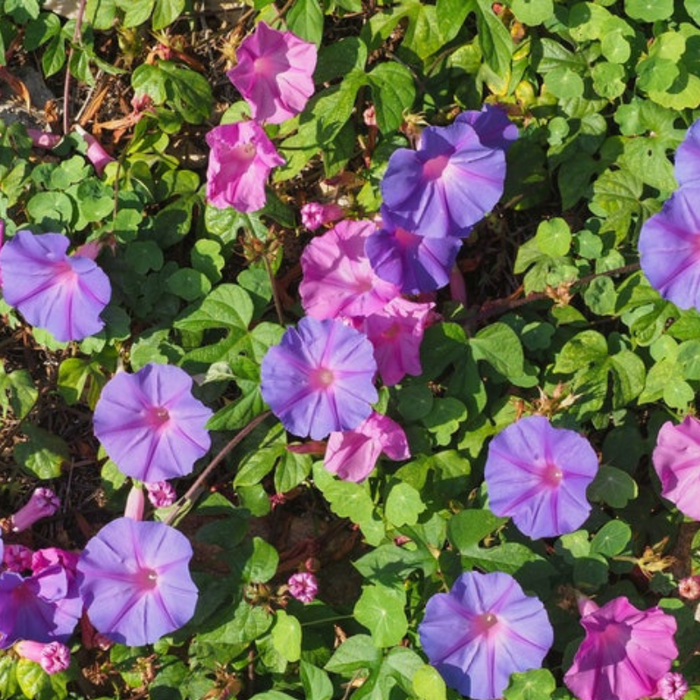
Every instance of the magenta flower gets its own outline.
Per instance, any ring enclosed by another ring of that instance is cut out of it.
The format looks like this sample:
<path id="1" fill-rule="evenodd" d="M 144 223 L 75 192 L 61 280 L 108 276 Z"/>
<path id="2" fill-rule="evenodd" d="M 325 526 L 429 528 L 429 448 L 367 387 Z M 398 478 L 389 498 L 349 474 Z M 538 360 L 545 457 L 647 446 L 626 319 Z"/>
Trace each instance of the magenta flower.
<path id="1" fill-rule="evenodd" d="M 21 230 L 0 248 L 0 267 L 2 271 L 2 293 L 6 302 L 20 311 L 29 324 L 48 330 L 60 341 L 79 340 L 99 332 L 105 324 L 99 316 L 110 300 L 111 290 L 109 279 L 94 261 L 79 255 L 67 255 L 69 241 L 66 236 L 56 233 L 36 235 L 27 230 Z"/>
<path id="2" fill-rule="evenodd" d="M 279 155 L 274 146 L 260 126 L 253 121 L 222 125 L 214 128 L 205 136 L 211 150 L 207 173 L 207 199 L 212 206 L 220 209 L 230 207 L 242 212 L 256 211 L 262 208 L 266 202 L 265 184 L 271 169 L 284 163 L 284 159 Z"/>
<path id="3" fill-rule="evenodd" d="M 370 416 L 353 430 L 341 432 L 333 432 L 329 435 L 323 466 L 330 472 L 347 481 L 360 482 L 367 478 L 373 469 L 379 456 L 383 453 L 393 460 L 404 460 L 410 458 L 410 451 L 404 430 L 394 420 L 373 411 Z"/>
<path id="4" fill-rule="evenodd" d="M 166 508 L 172 506 L 178 496 L 173 486 L 168 481 L 160 481 L 158 482 L 145 484 L 149 500 L 155 508 Z"/>
<path id="5" fill-rule="evenodd" d="M 543 605 L 537 598 L 527 596 L 512 576 L 504 573 L 490 573 L 466 572 L 458 578 L 449 593 L 436 594 L 427 601 L 425 616 L 419 627 L 420 642 L 430 662 L 440 673 L 449 687 L 456 689 L 461 694 L 477 700 L 490 700 L 502 697 L 512 673 L 539 668 L 553 641 L 553 630 Z"/>
<path id="6" fill-rule="evenodd" d="M 697 184 L 700 180 L 700 120 L 696 120 L 689 128 L 683 141 L 679 146 L 676 152 L 675 161 L 675 175 L 678 182 L 681 187 L 688 185 Z"/>
<path id="7" fill-rule="evenodd" d="M 28 502 L 18 511 L 10 517 L 10 520 L 13 532 L 19 532 L 28 529 L 37 521 L 45 517 L 49 517 L 55 513 L 60 506 L 60 501 L 53 491 L 44 487 L 38 487 L 33 492 Z"/>
<path id="8" fill-rule="evenodd" d="M 317 60 L 317 51 L 315 45 L 302 40 L 290 31 L 277 31 L 261 21 L 257 25 L 253 33 L 243 41 L 237 51 L 238 65 L 227 73 L 228 77 L 251 107 L 252 118 L 258 122 L 280 123 L 301 112 L 314 91 L 313 76 Z"/>
<path id="9" fill-rule="evenodd" d="M 10 544 L 5 547 L 2 556 L 2 561 L 6 569 L 11 572 L 20 573 L 32 568 L 32 563 L 33 551 L 24 545 L 16 544 Z"/>
<path id="10" fill-rule="evenodd" d="M 656 694 L 663 700 L 682 700 L 689 689 L 688 683 L 682 674 L 674 672 L 667 673 L 658 681 Z"/>
<path id="11" fill-rule="evenodd" d="M 137 646 L 157 641 L 163 636 L 180 628 L 192 617 L 199 593 L 191 578 L 188 566 L 193 553 L 187 537 L 163 523 L 138 521 L 127 518 L 117 518 L 102 528 L 97 535 L 89 540 L 79 560 L 78 571 L 80 590 L 89 619 L 97 630 L 114 641 L 131 646 Z"/>
<path id="12" fill-rule="evenodd" d="M 676 619 L 656 607 L 641 612 L 624 597 L 618 597 L 599 608 L 594 602 L 585 599 L 578 604 L 582 614 L 581 623 L 587 633 L 576 654 L 571 667 L 564 676 L 564 682 L 572 693 L 580 700 L 635 700 L 655 694 L 658 682 L 669 670 L 678 653 L 674 638 Z"/>
<path id="13" fill-rule="evenodd" d="M 700 309 L 700 214 L 696 205 L 700 192 L 698 185 L 688 185 L 677 190 L 665 203 L 661 211 L 651 217 L 643 224 L 638 243 L 641 267 L 652 287 L 658 291 L 660 295 L 682 309 L 696 308 Z"/>
<path id="14" fill-rule="evenodd" d="M 365 251 L 372 267 L 378 277 L 397 286 L 404 294 L 417 294 L 436 290 L 446 285 L 462 244 L 461 240 L 455 237 L 437 238 L 418 235 L 407 231 L 400 227 L 394 227 L 389 220 L 385 220 L 383 228 L 372 231 L 366 240 Z"/>
<path id="15" fill-rule="evenodd" d="M 288 581 L 289 594 L 301 602 L 306 603 L 310 603 L 316 598 L 318 591 L 318 583 L 314 574 L 307 572 L 293 574 Z"/>
<path id="16" fill-rule="evenodd" d="M 658 434 L 657 443 L 652 456 L 654 466 L 662 485 L 662 496 L 674 503 L 683 514 L 695 520 L 700 520 L 700 421 L 688 414 L 680 425 L 675 425 L 669 421 L 662 426 Z"/>
<path id="17" fill-rule="evenodd" d="M 418 377 L 422 372 L 420 357 L 420 348 L 425 329 L 429 324 L 433 303 L 414 303 L 398 296 L 380 310 L 367 317 L 364 322 L 363 329 L 374 347 L 374 355 L 382 381 L 389 386 L 397 384 L 407 374 Z"/>
<path id="18" fill-rule="evenodd" d="M 70 664 L 70 651 L 66 645 L 59 642 L 42 643 L 35 641 L 24 640 L 17 643 L 14 648 L 18 655 L 22 657 L 38 663 L 47 674 L 51 675 L 67 669 Z"/>
<path id="19" fill-rule="evenodd" d="M 212 441 L 205 426 L 213 412 L 191 395 L 192 379 L 184 370 L 175 366 L 148 364 L 134 374 L 119 372 L 105 385 L 94 411 L 94 432 L 110 457 L 122 472 L 132 477 L 148 483 L 190 474 L 196 461 L 206 454 Z"/>
<path id="20" fill-rule="evenodd" d="M 86 156 L 93 165 L 97 174 L 101 176 L 107 164 L 116 160 L 107 153 L 98 140 L 91 134 L 78 124 L 74 128 L 80 136 L 81 136 L 88 146 Z"/>
<path id="21" fill-rule="evenodd" d="M 511 425 L 491 440 L 485 467 L 485 478 L 488 488 L 490 509 L 498 516 L 511 517 L 520 531 L 532 538 L 551 537 L 572 532 L 582 525 L 588 516 L 591 507 L 586 497 L 586 489 L 598 471 L 598 458 L 590 443 L 573 430 L 553 428 L 544 416 L 528 416 Z"/>
<path id="22" fill-rule="evenodd" d="M 303 306 L 308 315 L 318 319 L 359 316 L 363 317 L 382 309 L 386 303 L 400 294 L 398 286 L 381 279 L 375 274 L 365 253 L 365 243 L 368 237 L 375 229 L 375 224 L 369 221 L 354 221 L 344 220 L 321 236 L 313 239 L 307 246 L 301 258 L 303 278 L 299 288 Z"/>
<path id="23" fill-rule="evenodd" d="M 488 148 L 499 149 L 507 151 L 517 138 L 519 134 L 517 126 L 511 122 L 504 108 L 494 105 L 484 105 L 480 111 L 470 110 L 461 113 L 456 117 L 455 122 L 469 124 L 474 128 L 482 145 Z"/>
<path id="24" fill-rule="evenodd" d="M 261 369 L 261 395 L 288 431 L 300 437 L 310 436 L 313 440 L 324 439 L 330 432 L 354 429 L 371 414 L 371 406 L 378 397 L 373 381 L 377 366 L 373 356 L 372 345 L 362 333 L 335 320 L 319 321 L 311 317 L 301 319 L 296 329 L 288 328 L 279 345 L 270 348 L 263 359 Z"/>
<path id="25" fill-rule="evenodd" d="M 327 204 L 323 204 L 315 202 L 308 202 L 302 206 L 300 211 L 302 223 L 304 227 L 311 231 L 315 230 L 326 224 L 335 222 L 343 217 L 345 213 L 342 207 L 334 203 Z"/>
<path id="26" fill-rule="evenodd" d="M 400 227 L 413 233 L 430 237 L 467 236 L 473 226 L 490 211 L 502 195 L 505 176 L 505 156 L 503 150 L 485 147 L 480 141 L 476 129 L 464 122 L 456 122 L 446 127 L 428 127 L 423 131 L 419 150 L 397 149 L 391 156 L 381 186 L 383 199 L 382 218 L 386 215 Z"/>

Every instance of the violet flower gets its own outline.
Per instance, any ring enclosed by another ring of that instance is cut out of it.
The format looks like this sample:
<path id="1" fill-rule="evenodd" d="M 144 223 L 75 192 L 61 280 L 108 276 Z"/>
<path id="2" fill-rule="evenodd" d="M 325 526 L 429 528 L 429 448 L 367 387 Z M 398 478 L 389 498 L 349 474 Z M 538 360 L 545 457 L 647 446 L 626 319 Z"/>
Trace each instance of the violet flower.
<path id="1" fill-rule="evenodd" d="M 507 152 L 518 137 L 519 133 L 517 126 L 510 121 L 504 108 L 494 105 L 484 105 L 480 111 L 474 110 L 468 110 L 459 114 L 455 119 L 455 123 L 465 123 L 471 125 L 475 130 L 482 145 L 488 148 L 499 149 Z"/>
<path id="2" fill-rule="evenodd" d="M 490 509 L 498 516 L 511 517 L 519 530 L 533 539 L 556 536 L 574 531 L 587 519 L 591 507 L 586 497 L 586 490 L 598 471 L 598 458 L 590 443 L 582 436 L 571 430 L 552 427 L 548 419 L 542 416 L 529 416 L 510 425 L 490 442 L 485 469 L 485 480 L 488 488 Z"/>
<path id="3" fill-rule="evenodd" d="M 681 187 L 700 183 L 700 120 L 696 120 L 689 128 L 682 143 L 678 146 L 675 157 L 675 175 L 678 182 Z"/>
<path id="4" fill-rule="evenodd" d="M 262 361 L 261 372 L 261 389 L 263 398 L 288 431 L 295 435 L 316 440 L 325 438 L 330 432 L 354 429 L 371 414 L 371 404 L 377 401 L 378 395 L 373 380 L 377 368 L 371 343 L 362 333 L 335 320 L 319 321 L 311 317 L 303 317 L 296 328 L 288 328 L 278 345 L 270 348 Z"/>
<path id="5" fill-rule="evenodd" d="M 110 457 L 122 472 L 141 481 L 153 482 L 188 474 L 192 471 L 195 462 L 209 451 L 211 439 L 205 426 L 212 414 L 211 410 L 191 395 L 192 379 L 183 369 L 169 365 L 148 364 L 134 374 L 120 372 L 110 379 L 103 389 L 94 411 L 94 432 Z"/>
<path id="6" fill-rule="evenodd" d="M 428 127 L 422 132 L 419 150 L 397 149 L 391 156 L 381 186 L 383 199 L 382 218 L 387 214 L 396 225 L 410 232 L 430 237 L 467 236 L 473 226 L 485 216 L 499 200 L 503 191 L 506 168 L 504 150 L 485 147 L 480 141 L 476 130 L 468 123 L 456 122 L 446 127 Z"/>
<path id="7" fill-rule="evenodd" d="M 59 642 L 44 643 L 35 641 L 23 640 L 14 645 L 14 649 L 18 655 L 22 657 L 38 663 L 47 674 L 51 675 L 66 670 L 70 664 L 70 651 L 66 645 Z"/>
<path id="8" fill-rule="evenodd" d="M 274 146 L 260 126 L 254 122 L 248 121 L 218 126 L 207 133 L 206 140 L 211 149 L 207 173 L 207 198 L 212 207 L 221 208 L 232 207 L 241 212 L 249 212 L 261 209 L 266 202 L 265 184 L 271 169 L 284 163 L 284 159 L 279 155 Z"/>
<path id="9" fill-rule="evenodd" d="M 145 484 L 146 489 L 149 500 L 155 508 L 167 508 L 173 505 L 177 497 L 174 487 L 168 481 L 157 481 L 159 482 Z"/>
<path id="10" fill-rule="evenodd" d="M 652 456 L 653 464 L 662 484 L 662 496 L 675 504 L 682 513 L 693 520 L 700 520 L 700 439 L 700 421 L 688 414 L 680 425 L 676 425 L 669 421 L 662 426 L 657 437 L 657 443 Z"/>
<path id="11" fill-rule="evenodd" d="M 655 694 L 658 682 L 669 670 L 678 653 L 674 638 L 676 627 L 675 618 L 656 607 L 641 611 L 630 604 L 626 597 L 617 597 L 601 607 L 584 597 L 578 602 L 582 614 L 581 623 L 587 633 L 574 657 L 573 664 L 564 677 L 565 684 L 579 700 L 600 700 L 607 697 L 616 700 L 635 700 Z"/>
<path id="12" fill-rule="evenodd" d="M 10 517 L 11 526 L 13 532 L 20 532 L 30 528 L 34 523 L 43 518 L 52 516 L 57 511 L 60 506 L 60 501 L 53 491 L 45 487 L 38 487 L 33 492 L 28 502 L 18 511 Z"/>
<path id="13" fill-rule="evenodd" d="M 79 340 L 99 332 L 105 326 L 100 315 L 110 300 L 111 288 L 108 277 L 93 260 L 77 255 L 68 256 L 69 239 L 62 234 L 52 233 L 36 235 L 27 230 L 21 230 L 0 248 L 0 267 L 2 271 L 2 293 L 6 302 L 20 311 L 29 324 L 48 330 L 60 341 Z"/>
<path id="14" fill-rule="evenodd" d="M 314 91 L 313 76 L 317 60 L 316 45 L 302 40 L 290 31 L 277 31 L 262 21 L 256 25 L 254 32 L 243 40 L 236 53 L 238 64 L 226 74 L 250 106 L 252 118 L 258 122 L 280 123 L 301 112 Z"/>
<path id="15" fill-rule="evenodd" d="M 363 317 L 383 309 L 386 303 L 400 294 L 398 286 L 381 279 L 375 274 L 365 253 L 365 242 L 376 227 L 372 221 L 356 221 L 344 220 L 321 236 L 314 238 L 306 247 L 301 258 L 303 278 L 299 288 L 303 308 L 309 316 L 319 319 L 359 316 Z"/>
<path id="16" fill-rule="evenodd" d="M 436 594 L 428 600 L 424 617 L 418 629 L 422 646 L 430 662 L 440 673 L 448 686 L 455 689 L 461 694 L 477 700 L 490 700 L 502 697 L 512 673 L 539 668 L 553 641 L 553 630 L 543 605 L 537 598 L 525 595 L 522 589 L 511 575 L 499 572 L 483 574 L 476 572 L 467 572 L 459 576 L 449 593 Z"/>
<path id="17" fill-rule="evenodd" d="M 318 585 L 316 577 L 313 573 L 305 572 L 293 574 L 288 581 L 289 594 L 301 602 L 306 603 L 310 603 L 316 598 L 318 591 Z"/>
<path id="18" fill-rule="evenodd" d="M 153 642 L 183 626 L 192 617 L 199 593 L 191 578 L 188 566 L 193 554 L 189 541 L 180 532 L 160 522 L 142 522 L 123 517 L 110 522 L 88 541 L 78 563 L 78 574 L 80 590 L 89 619 L 97 630 L 114 641 L 131 646 L 138 646 Z"/>
<path id="19" fill-rule="evenodd" d="M 347 481 L 360 482 L 366 479 L 372 471 L 379 457 L 383 453 L 393 460 L 404 460 L 410 458 L 410 451 L 404 430 L 394 420 L 373 411 L 370 416 L 353 430 L 341 432 L 333 432 L 329 435 L 323 466 L 330 472 Z"/>

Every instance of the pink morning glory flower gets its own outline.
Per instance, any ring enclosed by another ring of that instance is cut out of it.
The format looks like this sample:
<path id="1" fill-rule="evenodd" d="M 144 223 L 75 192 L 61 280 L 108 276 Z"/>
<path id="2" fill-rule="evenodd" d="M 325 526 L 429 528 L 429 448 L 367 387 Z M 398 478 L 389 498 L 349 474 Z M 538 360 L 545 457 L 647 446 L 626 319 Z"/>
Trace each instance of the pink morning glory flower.
<path id="1" fill-rule="evenodd" d="M 324 467 L 330 472 L 347 481 L 360 482 L 367 478 L 374 468 L 379 456 L 383 453 L 393 460 L 404 460 L 410 458 L 410 451 L 404 430 L 394 420 L 373 411 L 370 416 L 353 430 L 340 432 L 332 432 L 328 439 L 324 462 Z"/>
<path id="2" fill-rule="evenodd" d="M 175 529 L 159 522 L 144 522 L 122 517 L 107 524 L 87 543 L 78 563 L 78 572 L 80 591 L 89 619 L 97 630 L 114 641 L 131 646 L 137 646 L 157 641 L 161 637 L 182 627 L 193 615 L 198 596 L 198 591 L 190 575 L 188 566 L 194 552 L 187 538 Z"/>
<path id="3" fill-rule="evenodd" d="M 700 195 L 700 188 L 697 184 L 681 187 L 665 203 L 661 211 L 651 217 L 643 224 L 638 243 L 641 267 L 652 287 L 658 291 L 660 295 L 682 309 L 696 308 L 700 310 L 700 213 L 697 206 L 697 202 Z"/>
<path id="4" fill-rule="evenodd" d="M 77 132 L 88 145 L 86 156 L 93 165 L 97 174 L 101 176 L 106 166 L 115 159 L 107 153 L 99 141 L 91 134 L 78 124 L 74 127 Z"/>
<path id="5" fill-rule="evenodd" d="M 45 487 L 37 487 L 26 504 L 10 517 L 11 526 L 14 532 L 19 532 L 28 529 L 38 520 L 52 515 L 57 511 L 60 506 L 60 501 L 53 491 Z"/>
<path id="6" fill-rule="evenodd" d="M 449 593 L 436 594 L 428 600 L 424 618 L 418 628 L 421 644 L 430 662 L 443 677 L 447 685 L 463 695 L 476 700 L 491 700 L 502 697 L 512 673 L 540 668 L 553 642 L 553 630 L 543 605 L 537 598 L 525 595 L 519 584 L 509 574 L 468 572 L 459 576 Z"/>
<path id="7" fill-rule="evenodd" d="M 551 537 L 572 532 L 582 525 L 588 516 L 591 507 L 586 497 L 586 491 L 598 470 L 598 458 L 590 443 L 575 431 L 552 427 L 548 419 L 542 416 L 530 416 L 511 424 L 490 442 L 485 469 L 485 479 L 488 489 L 490 510 L 498 516 L 511 517 L 520 531 L 532 538 Z"/>
<path id="8" fill-rule="evenodd" d="M 212 207 L 221 208 L 232 207 L 241 212 L 249 212 L 261 209 L 266 202 L 265 184 L 271 169 L 284 163 L 284 159 L 279 155 L 274 146 L 260 126 L 251 120 L 218 126 L 207 133 L 206 140 L 211 149 L 207 173 L 207 198 Z"/>
<path id="9" fill-rule="evenodd" d="M 120 372 L 110 379 L 103 389 L 94 411 L 94 432 L 110 457 L 121 471 L 127 475 L 148 483 L 185 475 L 191 472 L 197 459 L 205 455 L 210 448 L 211 438 L 205 426 L 212 414 L 211 410 L 191 395 L 192 379 L 183 369 L 169 365 L 148 364 L 134 374 Z"/>
<path id="10" fill-rule="evenodd" d="M 302 40 L 290 31 L 277 31 L 261 21 L 257 24 L 253 33 L 242 42 L 236 53 L 238 65 L 227 73 L 228 77 L 250 106 L 253 119 L 258 122 L 280 123 L 301 112 L 314 91 L 313 76 L 317 60 L 316 45 Z"/>
<path id="11" fill-rule="evenodd" d="M 2 293 L 6 302 L 20 311 L 29 324 L 49 331 L 60 341 L 79 340 L 99 332 L 105 326 L 100 315 L 110 300 L 111 286 L 108 277 L 92 259 L 76 254 L 70 256 L 66 253 L 70 243 L 68 237 L 58 233 L 34 234 L 27 230 L 21 230 L 0 248 L 0 267 L 2 271 Z"/>
<path id="12" fill-rule="evenodd" d="M 503 191 L 506 168 L 504 151 L 499 148 L 490 148 L 482 144 L 474 127 L 465 122 L 456 122 L 446 127 L 428 127 L 422 132 L 419 150 L 397 149 L 391 156 L 381 186 L 383 200 L 382 217 L 388 216 L 398 226 L 409 232 L 430 237 L 467 236 L 472 226 L 482 219 L 500 199 Z"/>
<path id="13" fill-rule="evenodd" d="M 392 300 L 382 309 L 366 317 L 362 327 L 374 348 L 374 354 L 382 381 L 389 386 L 397 384 L 406 374 L 417 376 L 421 374 L 420 349 L 425 329 L 429 324 L 434 303 L 420 303 L 412 302 L 401 297 L 397 297 Z"/>
<path id="14" fill-rule="evenodd" d="M 635 700 L 654 695 L 659 681 L 669 670 L 678 653 L 674 638 L 676 627 L 675 618 L 656 607 L 642 611 L 631 605 L 626 597 L 617 597 L 600 608 L 591 600 L 583 599 L 578 603 L 582 614 L 581 623 L 585 630 L 585 637 L 574 657 L 573 664 L 564 676 L 564 682 L 572 693 L 580 700 Z"/>
<path id="15" fill-rule="evenodd" d="M 314 440 L 324 439 L 330 432 L 354 429 L 371 414 L 371 405 L 379 399 L 373 381 L 377 368 L 371 344 L 364 334 L 335 320 L 317 320 L 311 317 L 303 317 L 296 328 L 288 328 L 279 344 L 270 348 L 263 359 L 261 367 L 261 389 L 263 398 L 288 431 L 300 437 L 310 436 Z"/>
<path id="16" fill-rule="evenodd" d="M 368 237 L 376 228 L 374 222 L 344 220 L 321 236 L 314 238 L 307 246 L 301 258 L 303 278 L 299 288 L 303 307 L 310 316 L 320 319 L 344 317 L 363 317 L 382 309 L 386 303 L 400 294 L 400 289 L 395 285 L 377 277 L 365 253 L 365 243 Z"/>
<path id="17" fill-rule="evenodd" d="M 652 456 L 654 467 L 661 481 L 663 497 L 674 503 L 683 514 L 695 520 L 700 520 L 700 421 L 688 414 L 680 425 L 676 425 L 669 421 L 662 426 L 658 434 L 657 443 Z"/>
<path id="18" fill-rule="evenodd" d="M 51 675 L 67 669 L 70 664 L 70 651 L 66 645 L 59 642 L 42 643 L 37 641 L 23 640 L 14 645 L 14 649 L 18 655 L 22 657 L 38 663 L 47 674 Z"/>
<path id="19" fill-rule="evenodd" d="M 318 583 L 314 574 L 309 572 L 303 572 L 294 574 L 289 578 L 288 582 L 289 594 L 301 602 L 306 603 L 310 603 L 315 599 L 318 592 Z"/>

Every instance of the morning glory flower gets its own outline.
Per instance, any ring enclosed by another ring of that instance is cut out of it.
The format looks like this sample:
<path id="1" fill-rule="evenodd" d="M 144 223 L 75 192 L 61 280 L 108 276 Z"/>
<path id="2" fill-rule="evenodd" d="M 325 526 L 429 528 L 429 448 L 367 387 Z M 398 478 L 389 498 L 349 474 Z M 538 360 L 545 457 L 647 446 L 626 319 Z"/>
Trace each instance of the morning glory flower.
<path id="1" fill-rule="evenodd" d="M 639 248 L 641 268 L 652 286 L 663 297 L 682 309 L 696 308 L 700 310 L 700 212 L 697 206 L 700 195 L 700 188 L 696 185 L 688 185 L 677 190 L 665 203 L 661 211 L 651 217 L 643 224 L 639 239 Z"/>
<path id="2" fill-rule="evenodd" d="M 44 643 L 35 641 L 24 640 L 17 643 L 14 648 L 18 655 L 22 657 L 38 663 L 45 672 L 50 675 L 66 670 L 70 664 L 70 651 L 66 645 L 59 642 Z"/>
<path id="3" fill-rule="evenodd" d="M 692 184 L 698 184 L 700 181 L 700 120 L 696 120 L 689 128 L 683 141 L 677 149 L 675 157 L 675 175 L 678 182 L 681 187 Z"/>
<path id="4" fill-rule="evenodd" d="M 551 537 L 572 532 L 582 525 L 588 516 L 591 507 L 586 497 L 586 491 L 598 470 L 598 458 L 590 443 L 573 430 L 553 428 L 544 416 L 529 416 L 510 425 L 490 442 L 485 469 L 485 479 L 488 489 L 490 510 L 498 516 L 511 517 L 520 531 L 532 538 Z"/>
<path id="5" fill-rule="evenodd" d="M 60 506 L 60 501 L 53 491 L 45 487 L 37 487 L 26 504 L 10 517 L 10 521 L 13 532 L 19 532 L 28 529 L 37 521 L 45 517 L 49 517 L 55 513 Z"/>
<path id="6" fill-rule="evenodd" d="M 80 340 L 101 331 L 105 324 L 100 315 L 109 302 L 111 295 L 111 287 L 108 277 L 91 258 L 78 254 L 68 255 L 69 239 L 61 233 L 34 234 L 27 230 L 20 230 L 0 248 L 0 264 L 2 283 L 2 295 L 9 305 L 18 309 L 29 324 L 49 331 L 61 342 Z"/>
<path id="7" fill-rule="evenodd" d="M 371 414 L 371 405 L 379 399 L 373 381 L 377 368 L 371 344 L 365 335 L 339 321 L 330 319 L 320 321 L 310 317 L 303 317 L 296 328 L 288 328 L 279 344 L 270 348 L 263 359 L 261 369 L 261 389 L 263 398 L 288 431 L 300 437 L 310 436 L 314 440 L 324 439 L 330 432 L 354 429 Z"/>
<path id="8" fill-rule="evenodd" d="M 314 91 L 313 76 L 317 60 L 317 50 L 314 44 L 304 41 L 289 31 L 277 31 L 261 21 L 257 24 L 253 33 L 244 39 L 236 53 L 238 65 L 226 74 L 251 107 L 252 118 L 257 122 L 280 123 L 298 114 L 304 107 Z"/>
<path id="9" fill-rule="evenodd" d="M 114 641 L 131 646 L 138 646 L 156 641 L 163 636 L 180 628 L 191 619 L 197 602 L 198 591 L 190 575 L 188 566 L 193 553 L 190 543 L 183 534 L 163 523 L 137 521 L 123 516 L 107 524 L 85 546 L 77 566 L 80 591 L 89 619 L 97 630 Z"/>
<path id="10" fill-rule="evenodd" d="M 519 134 L 517 126 L 511 122 L 504 108 L 494 105 L 484 105 L 480 111 L 474 110 L 468 110 L 461 113 L 456 117 L 455 122 L 470 124 L 475 130 L 482 145 L 491 148 L 507 151 L 517 138 Z"/>
<path id="11" fill-rule="evenodd" d="M 210 448 L 211 438 L 205 426 L 213 412 L 192 395 L 192 378 L 179 367 L 149 363 L 134 374 L 119 372 L 107 382 L 96 405 L 93 418 L 95 435 L 120 470 L 127 475 L 148 483 L 186 475 L 191 472 L 197 459 L 205 455 Z"/>
<path id="12" fill-rule="evenodd" d="M 448 686 L 475 700 L 491 700 L 502 697 L 512 673 L 540 668 L 553 642 L 553 630 L 543 605 L 537 598 L 525 595 L 521 587 L 511 575 L 499 572 L 491 573 L 466 572 L 458 578 L 449 593 L 436 594 L 427 601 L 425 616 L 419 627 L 420 642 L 430 662 L 440 673 Z"/>
<path id="13" fill-rule="evenodd" d="M 383 200 L 382 219 L 386 215 L 399 226 L 409 232 L 430 237 L 467 236 L 473 226 L 485 216 L 499 200 L 503 191 L 506 167 L 504 150 L 497 148 L 490 148 L 482 144 L 474 127 L 465 122 L 456 122 L 446 127 L 429 127 L 422 131 L 419 150 L 397 149 L 391 156 L 381 186 Z"/>
<path id="14" fill-rule="evenodd" d="M 321 236 L 314 238 L 306 247 L 301 258 L 303 278 L 299 288 L 303 307 L 307 314 L 318 319 L 345 317 L 364 317 L 382 309 L 386 303 L 400 294 L 398 286 L 377 277 L 365 253 L 365 242 L 376 227 L 373 222 L 344 220 Z"/>
<path id="15" fill-rule="evenodd" d="M 210 204 L 219 209 L 231 207 L 241 212 L 249 212 L 261 209 L 266 202 L 265 184 L 271 169 L 284 163 L 284 159 L 280 156 L 274 146 L 261 127 L 253 121 L 245 121 L 215 127 L 207 133 L 206 140 L 211 149 L 207 173 L 207 198 Z"/>
<path id="16" fill-rule="evenodd" d="M 582 615 L 581 624 L 587 633 L 574 657 L 573 664 L 564 677 L 564 682 L 572 693 L 580 700 L 636 700 L 656 695 L 657 683 L 669 670 L 678 653 L 674 638 L 677 626 L 675 618 L 656 607 L 642 611 L 637 609 L 624 596 L 615 598 L 601 607 L 584 597 L 578 603 Z"/>

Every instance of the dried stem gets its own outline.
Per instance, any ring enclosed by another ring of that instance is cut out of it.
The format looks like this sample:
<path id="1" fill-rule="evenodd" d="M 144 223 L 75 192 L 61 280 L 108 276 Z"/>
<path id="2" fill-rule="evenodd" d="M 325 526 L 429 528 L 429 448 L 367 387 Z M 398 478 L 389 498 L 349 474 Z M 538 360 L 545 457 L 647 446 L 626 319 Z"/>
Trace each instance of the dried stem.
<path id="1" fill-rule="evenodd" d="M 85 12 L 87 0 L 80 0 L 76 20 L 76 24 L 66 62 L 66 72 L 64 81 L 63 102 L 63 134 L 65 135 L 69 132 L 70 110 L 70 87 L 71 77 L 70 66 L 71 60 L 74 54 L 74 45 L 80 40 L 82 23 Z"/>

